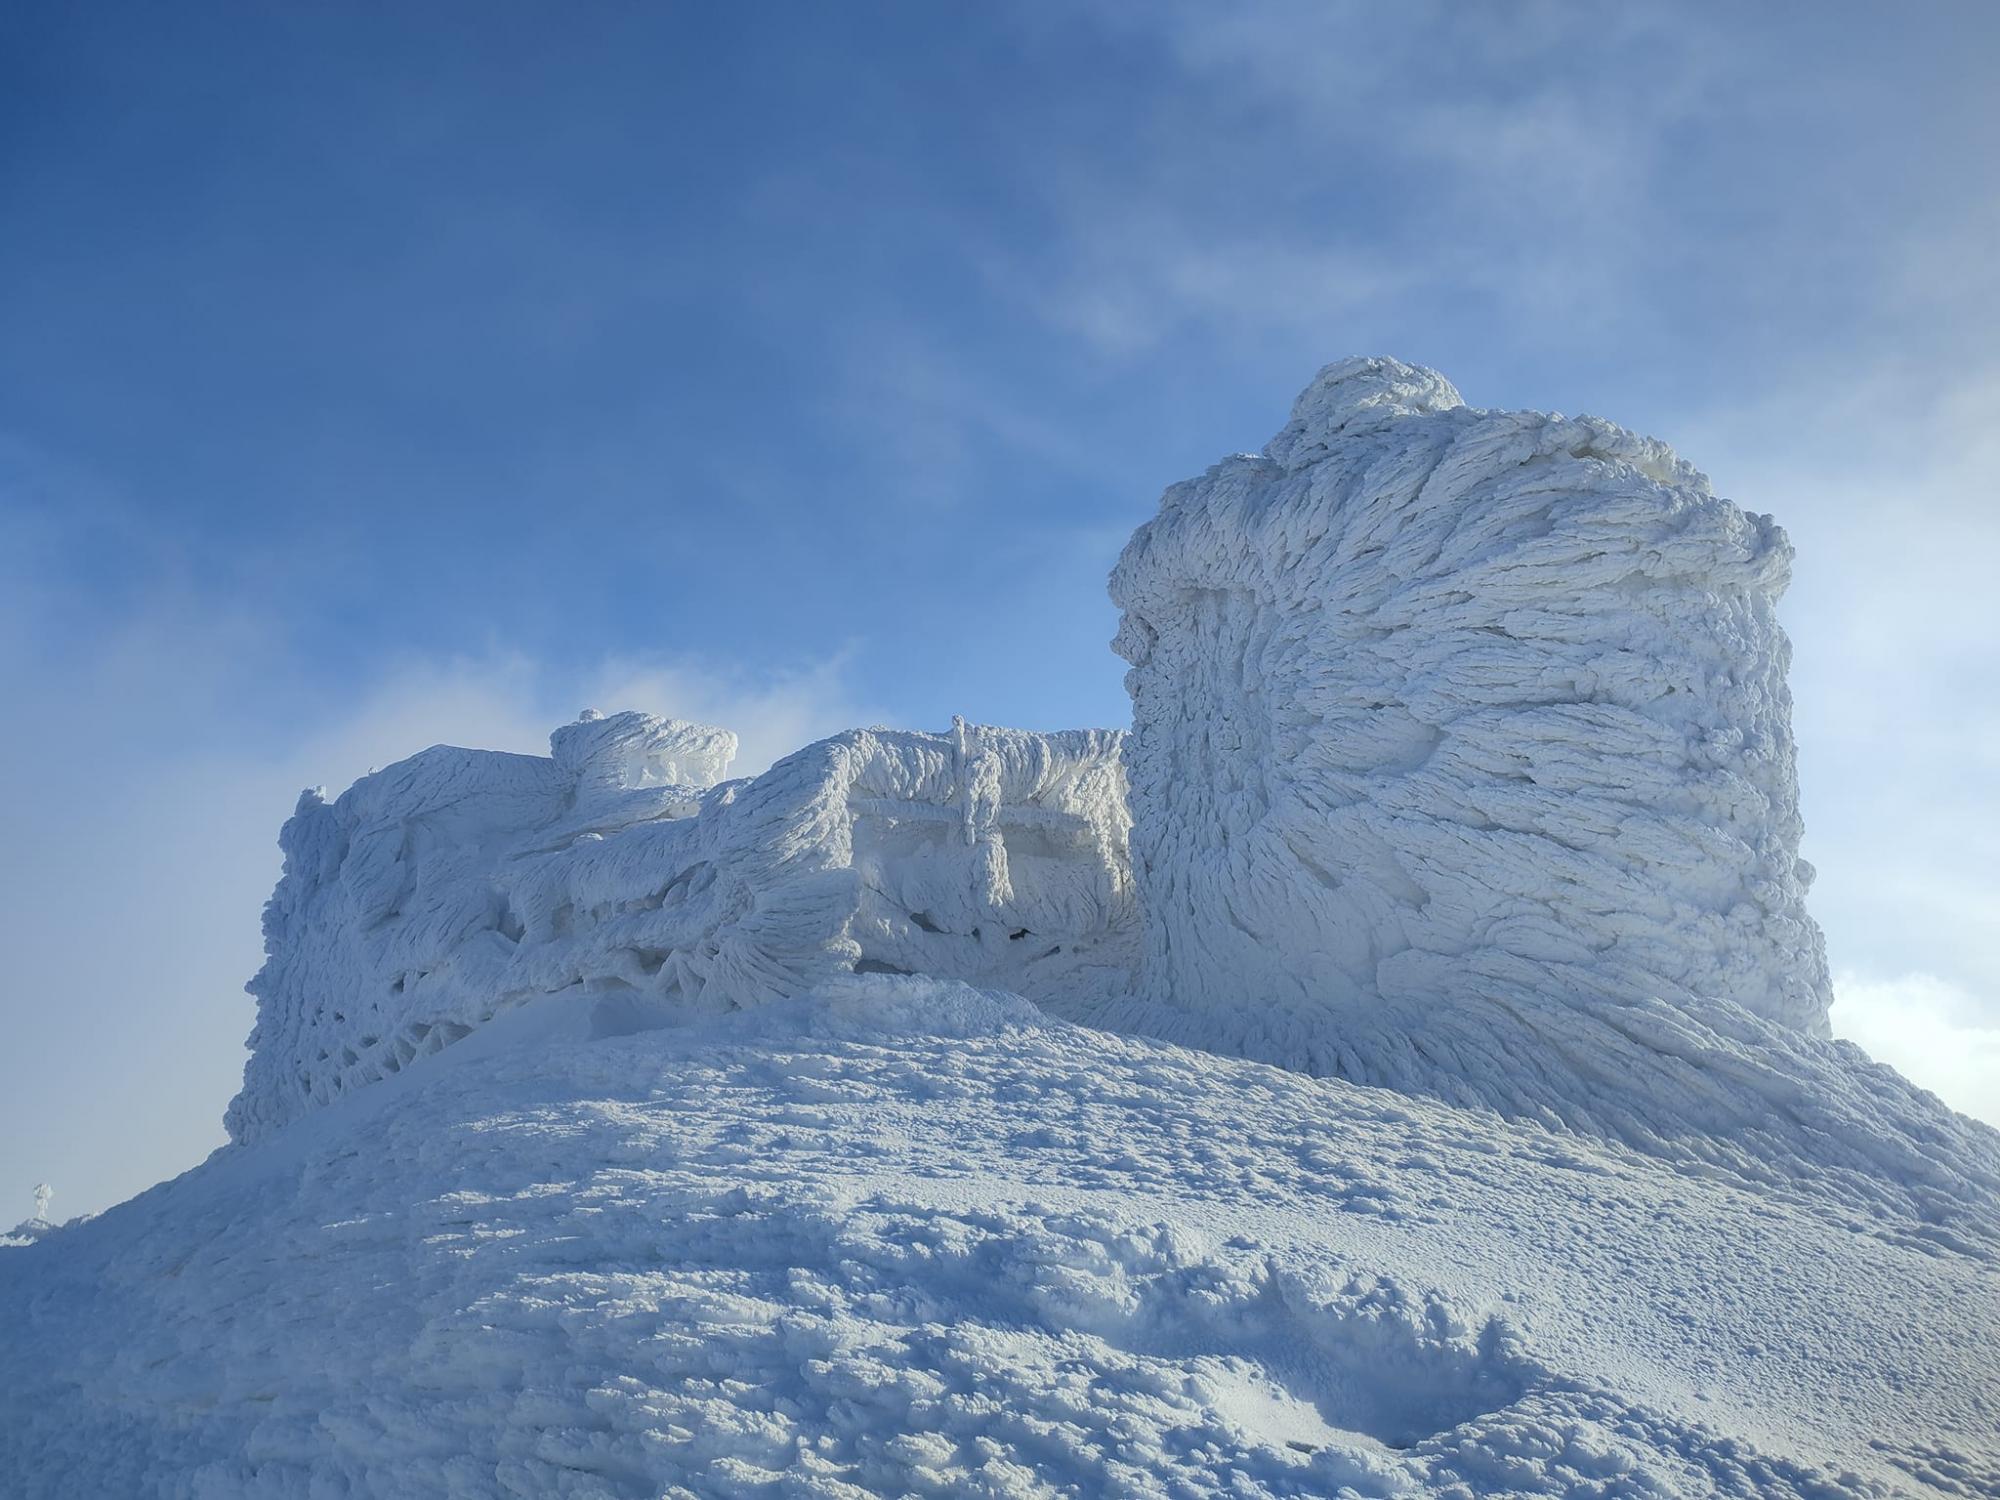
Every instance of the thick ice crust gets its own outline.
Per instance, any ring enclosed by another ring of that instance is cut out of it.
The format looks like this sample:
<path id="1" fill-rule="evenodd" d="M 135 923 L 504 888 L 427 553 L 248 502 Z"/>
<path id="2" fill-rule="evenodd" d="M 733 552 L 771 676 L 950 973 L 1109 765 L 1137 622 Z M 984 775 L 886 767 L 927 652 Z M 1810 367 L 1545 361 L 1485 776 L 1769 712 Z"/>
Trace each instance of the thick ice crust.
<path id="1" fill-rule="evenodd" d="M 1825 1035 L 1830 996 L 1821 934 L 1806 912 L 1784 638 L 1774 615 L 1792 554 L 1781 528 L 1720 498 L 1666 447 L 1597 419 L 1468 409 L 1441 375 L 1381 358 L 1326 367 L 1262 455 L 1237 456 L 1170 490 L 1111 575 L 1135 718 L 1127 749 L 1147 996 L 1180 1010 L 1231 1019 L 1308 1011 L 1333 1017 L 1323 1069 L 1405 1086 L 1414 1072 L 1461 1070 L 1492 1036 L 1658 1000 L 1682 1008 L 1717 999 L 1813 1035 Z"/>
<path id="2" fill-rule="evenodd" d="M 583 719 L 552 736 L 553 759 L 436 747 L 364 779 L 332 803 L 309 791 L 281 834 L 286 870 L 264 914 L 268 962 L 248 986 L 259 1002 L 244 1087 L 226 1116 L 233 1141 L 254 1140 L 310 1109 L 444 1047 L 525 1000 L 562 991 L 592 1005 L 599 1030 L 617 1032 L 769 1001 L 841 971 L 920 973 L 998 984 L 1030 996 L 1099 997 L 1127 985 L 1137 927 L 1127 864 L 1125 799 L 1116 732 L 1032 733 L 959 724 L 950 735 L 860 729 L 804 748 L 756 779 L 719 782 L 736 745 L 727 731 L 633 713 Z"/>

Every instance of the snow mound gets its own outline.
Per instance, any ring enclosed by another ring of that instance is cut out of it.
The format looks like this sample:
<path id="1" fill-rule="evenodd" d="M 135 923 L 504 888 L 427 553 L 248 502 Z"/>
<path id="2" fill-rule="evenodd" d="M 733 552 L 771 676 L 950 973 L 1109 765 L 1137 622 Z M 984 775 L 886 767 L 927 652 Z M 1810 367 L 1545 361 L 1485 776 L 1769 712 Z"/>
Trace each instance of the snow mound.
<path id="1" fill-rule="evenodd" d="M 2000 1472 L 1990 1270 L 1853 1222 L 1822 1200 L 1776 1198 L 1615 1149 L 1415 1099 L 1055 1022 L 1020 999 L 923 979 L 860 975 L 780 1003 L 675 1029 L 593 1038 L 585 1009 L 560 996 L 519 1007 L 449 1051 L 39 1246 L 11 1253 L 0 1286 L 0 1464 L 14 1493 L 205 1496 L 1081 1494 L 1767 1496 L 1987 1493 Z"/>
<path id="2" fill-rule="evenodd" d="M 227 1113 L 232 1140 L 256 1140 L 307 1111 L 439 1051 L 525 1001 L 558 992 L 587 1007 L 603 1030 L 628 1030 L 769 1002 L 838 972 L 918 972 L 995 984 L 1032 996 L 1091 997 L 1125 987 L 1137 928 L 1126 857 L 1127 819 L 1116 732 L 1040 734 L 959 724 L 950 735 L 859 729 L 810 746 L 755 779 L 721 782 L 736 745 L 728 731 L 636 713 L 586 717 L 554 732 L 551 759 L 437 747 L 363 779 L 332 803 L 308 791 L 281 834 L 285 871 L 265 913 L 266 965 L 248 986 L 259 1002 L 243 1090 Z"/>

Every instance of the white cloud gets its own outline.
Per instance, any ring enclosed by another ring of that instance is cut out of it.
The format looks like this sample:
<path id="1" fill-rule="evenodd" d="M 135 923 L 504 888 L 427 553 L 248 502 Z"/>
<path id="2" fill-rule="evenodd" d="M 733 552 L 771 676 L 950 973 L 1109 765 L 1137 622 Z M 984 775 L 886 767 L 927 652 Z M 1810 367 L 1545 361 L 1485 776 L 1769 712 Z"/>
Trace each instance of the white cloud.
<path id="1" fill-rule="evenodd" d="M 1960 1111 L 2000 1127 L 2000 1026 L 1985 1018 L 1970 993 L 1931 974 L 1912 973 L 1885 980 L 1842 971 L 1835 979 L 1836 1003 L 1831 1017 L 1836 1035 L 1855 1041 L 1877 1060 L 1889 1064 Z"/>
<path id="2" fill-rule="evenodd" d="M 1502 13 L 1441 4 L 1389 7 L 1329 6 L 1307 2 L 1246 8 L 1190 4 L 1091 7 L 1082 13 L 1120 47 L 1160 61 L 1182 85 L 1127 125 L 1128 149 L 1055 151 L 1035 162 L 1034 188 L 1053 227 L 1047 254 L 1012 262 L 996 252 L 974 254 L 991 286 L 1100 358 L 1135 361 L 1180 335 L 1265 349 L 1279 336 L 1324 359 L 1357 348 L 1354 338 L 1404 331 L 1429 303 L 1478 294 L 1509 309 L 1526 337 L 1575 336 L 1633 300 L 1631 288 L 1657 269 L 1679 223 L 1661 181 L 1685 126 L 1713 112 L 1719 95 L 1742 101 L 1746 62 L 1683 9 L 1510 6 Z"/>
<path id="3" fill-rule="evenodd" d="M 1869 976 L 1925 972 L 1957 986 L 2000 1025 L 2000 956 L 1987 936 L 2000 925 L 2000 713 L 1984 685 L 2000 652 L 2000 622 L 1988 576 L 2000 539 L 1990 477 L 2000 460 L 2000 364 L 1858 356 L 1831 368 L 1778 371 L 1763 401 L 1704 414 L 1670 436 L 1714 475 L 1718 489 L 1753 510 L 1775 512 L 1799 550 L 1783 617 L 1796 649 L 1792 676 L 1808 856 L 1820 870 L 1811 905 L 1826 930 L 1836 967 Z"/>

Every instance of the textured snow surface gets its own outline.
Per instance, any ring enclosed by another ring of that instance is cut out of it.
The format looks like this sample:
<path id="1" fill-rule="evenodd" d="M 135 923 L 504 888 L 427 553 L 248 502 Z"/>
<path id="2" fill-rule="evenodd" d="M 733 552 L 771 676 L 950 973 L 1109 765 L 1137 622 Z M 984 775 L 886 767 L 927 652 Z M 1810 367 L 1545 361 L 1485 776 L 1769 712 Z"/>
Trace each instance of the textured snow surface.
<path id="1" fill-rule="evenodd" d="M 559 997 L 519 1008 L 449 1051 L 35 1247 L 0 1253 L 0 1465 L 10 1495 L 356 1496 L 1565 1494 L 1594 1496 L 1992 1494 L 2000 1483 L 2000 1304 L 1990 1263 L 1940 1249 L 1891 1213 L 1859 1218 L 1809 1192 L 1763 1193 L 1494 1116 L 1056 1022 L 1019 999 L 927 980 L 864 975 L 788 1002 L 674 1029 L 592 1039 L 586 1010 Z"/>
<path id="2" fill-rule="evenodd" d="M 635 713 L 586 717 L 552 735 L 552 758 L 436 747 L 365 778 L 332 803 L 308 791 L 281 835 L 285 872 L 264 916 L 268 963 L 249 985 L 259 1004 L 244 1087 L 227 1115 L 233 1140 L 254 1140 L 302 1113 L 442 1049 L 524 1000 L 559 992 L 590 1008 L 601 1030 L 631 1029 L 663 1016 L 710 1013 L 767 1002 L 838 971 L 917 972 L 994 984 L 1039 998 L 1059 991 L 1075 1003 L 1126 986 L 1137 930 L 1126 853 L 1127 819 L 1116 732 L 1039 734 L 958 724 L 950 735 L 859 729 L 807 747 L 756 779 L 721 782 L 736 745 L 728 731 Z"/>

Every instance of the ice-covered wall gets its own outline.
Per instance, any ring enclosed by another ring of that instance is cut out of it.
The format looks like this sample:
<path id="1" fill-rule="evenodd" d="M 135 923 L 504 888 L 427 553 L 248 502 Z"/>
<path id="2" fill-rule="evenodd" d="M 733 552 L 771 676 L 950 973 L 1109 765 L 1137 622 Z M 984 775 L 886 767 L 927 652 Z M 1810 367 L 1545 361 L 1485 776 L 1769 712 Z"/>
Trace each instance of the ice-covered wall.
<path id="1" fill-rule="evenodd" d="M 1147 996 L 1212 1024 L 1189 1035 L 1257 1034 L 1260 1054 L 1305 1049 L 1312 1070 L 1408 1087 L 1514 1069 L 1529 1095 L 1538 1069 L 1590 1074 L 1592 1043 L 1561 1057 L 1564 1015 L 1716 1001 L 1822 1036 L 1830 997 L 1821 936 L 1806 912 L 1783 634 L 1774 615 L 1792 554 L 1781 529 L 1723 499 L 1664 445 L 1597 419 L 1469 409 L 1443 376 L 1388 359 L 1353 359 L 1323 369 L 1263 454 L 1235 456 L 1171 490 L 1125 550 L 1111 579 L 1135 720 L 1126 748 Z"/>
<path id="2" fill-rule="evenodd" d="M 332 803 L 309 791 L 281 834 L 286 870 L 265 912 L 267 963 L 249 986 L 259 1003 L 244 1087 L 227 1114 L 232 1139 L 253 1140 L 302 1113 L 459 1039 L 500 1012 L 542 995 L 570 993 L 610 1032 L 790 995 L 833 972 L 921 972 L 1070 1001 L 1124 988 L 1136 943 L 1118 732 L 1039 734 L 958 724 L 949 735 L 859 729 L 804 748 L 755 779 L 722 782 L 736 741 L 724 730 L 632 713 L 585 718 L 554 733 L 550 758 L 436 747 L 365 778 Z"/>
<path id="3" fill-rule="evenodd" d="M 249 1140 L 540 995 L 572 995 L 609 1032 L 763 1002 L 846 970 L 917 973 L 1018 991 L 1067 1017 L 1533 1118 L 1746 1172 L 1815 1140 L 1871 1173 L 1886 1160 L 1851 1059 L 1824 1044 L 1829 993 L 1821 937 L 1805 911 L 1783 635 L 1774 618 L 1791 551 L 1770 518 L 1745 515 L 1662 445 L 1595 419 L 1474 410 L 1436 373 L 1377 358 L 1323 370 L 1272 444 L 1170 490 L 1113 573 L 1135 728 L 1042 735 L 959 724 L 947 735 L 857 730 L 805 748 L 753 780 L 723 781 L 735 742 L 725 731 L 637 714 L 586 718 L 555 732 L 550 758 L 436 748 L 367 778 L 332 803 L 308 793 L 282 835 L 287 870 L 269 906 L 252 1057 L 228 1127 Z"/>

